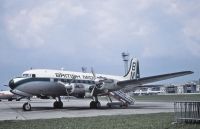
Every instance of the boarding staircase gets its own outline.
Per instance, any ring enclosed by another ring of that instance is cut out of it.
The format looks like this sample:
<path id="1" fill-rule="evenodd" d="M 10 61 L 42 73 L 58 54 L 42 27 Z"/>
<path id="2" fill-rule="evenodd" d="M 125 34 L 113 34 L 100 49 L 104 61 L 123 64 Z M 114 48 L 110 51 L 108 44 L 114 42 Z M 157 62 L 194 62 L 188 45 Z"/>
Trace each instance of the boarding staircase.
<path id="1" fill-rule="evenodd" d="M 110 96 L 112 96 L 120 102 L 112 102 L 112 101 L 110 98 L 111 103 L 106 104 L 110 107 L 113 105 L 127 106 L 126 107 L 129 105 L 133 105 L 135 101 L 135 99 L 121 90 L 117 90 L 119 91 L 114 91 L 109 93 Z"/>

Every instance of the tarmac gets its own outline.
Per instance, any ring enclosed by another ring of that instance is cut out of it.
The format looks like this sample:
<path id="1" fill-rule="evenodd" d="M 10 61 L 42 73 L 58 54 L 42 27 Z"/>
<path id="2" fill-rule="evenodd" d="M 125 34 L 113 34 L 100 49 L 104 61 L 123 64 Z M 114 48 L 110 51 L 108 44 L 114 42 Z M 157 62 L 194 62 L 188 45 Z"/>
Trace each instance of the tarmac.
<path id="1" fill-rule="evenodd" d="M 126 108 L 122 108 L 118 106 L 113 107 L 109 109 L 106 105 L 108 101 L 104 100 L 100 100 L 102 107 L 99 109 L 90 109 L 89 105 L 91 100 L 92 99 L 76 99 L 62 100 L 64 105 L 64 109 L 54 109 L 53 106 L 53 102 L 56 100 L 47 100 L 35 99 L 31 101 L 32 110 L 30 111 L 23 111 L 22 109 L 22 105 L 26 102 L 25 100 L 17 101 L 12 101 L 2 100 L 0 103 L 0 121 L 7 120 L 21 120 L 42 119 L 62 118 L 77 117 L 87 117 L 100 116 L 115 115 L 119 115 L 140 114 L 158 113 L 165 112 L 174 112 L 174 110 L 173 103 L 165 102 L 142 102 L 136 101 L 134 105 L 130 105 Z"/>

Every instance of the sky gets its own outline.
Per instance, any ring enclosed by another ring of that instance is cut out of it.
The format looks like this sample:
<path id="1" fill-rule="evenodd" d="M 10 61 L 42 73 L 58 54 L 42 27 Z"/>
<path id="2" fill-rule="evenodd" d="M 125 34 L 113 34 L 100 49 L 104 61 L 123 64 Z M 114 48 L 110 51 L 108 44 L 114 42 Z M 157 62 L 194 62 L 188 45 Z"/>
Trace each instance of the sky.
<path id="1" fill-rule="evenodd" d="M 192 70 L 195 74 L 160 83 L 181 83 L 193 80 L 198 80 L 200 77 L 200 13 L 200 1 L 198 0 L 126 0 L 60 0 L 0 0 L 0 89 L 5 89 L 4 84 L 8 84 L 8 82 L 12 77 L 20 76 L 23 71 L 33 68 L 61 69 L 73 71 L 81 71 L 82 66 L 86 66 L 89 73 L 92 66 L 96 73 L 101 73 L 115 75 L 124 75 L 124 66 L 121 55 L 122 52 L 128 52 L 130 56 L 138 58 L 140 62 L 140 67 L 141 77 L 185 70 Z"/>

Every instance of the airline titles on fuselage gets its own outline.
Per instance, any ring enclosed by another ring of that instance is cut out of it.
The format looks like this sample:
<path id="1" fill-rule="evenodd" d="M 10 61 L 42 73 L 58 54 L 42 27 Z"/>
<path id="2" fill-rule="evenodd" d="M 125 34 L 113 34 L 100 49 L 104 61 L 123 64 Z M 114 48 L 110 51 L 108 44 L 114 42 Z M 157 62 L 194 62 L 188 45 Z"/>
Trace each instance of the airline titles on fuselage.
<path id="1" fill-rule="evenodd" d="M 71 79 L 75 77 L 77 78 L 75 79 L 83 79 L 92 80 L 95 78 L 93 76 L 85 75 L 80 76 L 82 75 L 69 74 L 57 73 L 55 73 L 56 77 L 60 78 L 64 78 Z"/>

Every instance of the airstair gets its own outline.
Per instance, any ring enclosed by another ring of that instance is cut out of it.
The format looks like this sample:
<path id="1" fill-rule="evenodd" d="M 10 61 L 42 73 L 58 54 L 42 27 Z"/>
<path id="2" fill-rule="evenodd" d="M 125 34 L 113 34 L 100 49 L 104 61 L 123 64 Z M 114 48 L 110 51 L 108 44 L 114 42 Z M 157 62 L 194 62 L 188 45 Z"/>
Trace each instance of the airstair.
<path id="1" fill-rule="evenodd" d="M 122 107 L 123 106 L 127 107 L 129 105 L 133 105 L 135 101 L 135 99 L 121 90 L 117 90 L 119 91 L 114 91 L 109 93 L 109 95 L 113 97 L 119 101 L 120 102 L 113 102 L 109 96 L 111 102 L 106 104 L 108 105 L 106 106 L 112 107 L 110 106 L 117 105 L 118 105 Z"/>

